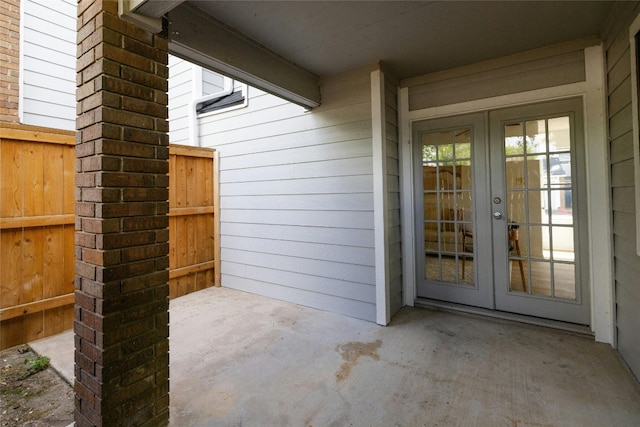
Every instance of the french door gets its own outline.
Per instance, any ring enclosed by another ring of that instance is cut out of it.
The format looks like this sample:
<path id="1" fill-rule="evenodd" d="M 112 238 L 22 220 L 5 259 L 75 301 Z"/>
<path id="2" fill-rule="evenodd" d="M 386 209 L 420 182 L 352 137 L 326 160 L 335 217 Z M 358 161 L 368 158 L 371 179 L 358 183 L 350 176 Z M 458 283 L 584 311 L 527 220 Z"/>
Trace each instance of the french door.
<path id="1" fill-rule="evenodd" d="M 586 271 L 586 222 L 582 206 L 584 199 L 584 159 L 581 103 L 578 98 L 481 113 L 418 122 L 413 125 L 414 156 L 417 170 L 415 181 L 417 208 L 418 296 L 438 300 L 588 325 L 589 315 Z"/>

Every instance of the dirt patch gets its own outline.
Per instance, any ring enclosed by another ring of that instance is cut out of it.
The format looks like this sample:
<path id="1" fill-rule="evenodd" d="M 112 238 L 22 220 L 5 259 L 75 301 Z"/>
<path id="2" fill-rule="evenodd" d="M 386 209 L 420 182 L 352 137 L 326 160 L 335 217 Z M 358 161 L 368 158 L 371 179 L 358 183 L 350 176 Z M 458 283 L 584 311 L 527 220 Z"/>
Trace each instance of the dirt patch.
<path id="1" fill-rule="evenodd" d="M 72 387 L 66 382 L 50 367 L 46 367 L 45 358 L 39 358 L 28 346 L 20 346 L 0 351 L 0 427 L 24 426 L 35 427 L 65 427 L 73 422 L 74 402 L 74 395 Z"/>

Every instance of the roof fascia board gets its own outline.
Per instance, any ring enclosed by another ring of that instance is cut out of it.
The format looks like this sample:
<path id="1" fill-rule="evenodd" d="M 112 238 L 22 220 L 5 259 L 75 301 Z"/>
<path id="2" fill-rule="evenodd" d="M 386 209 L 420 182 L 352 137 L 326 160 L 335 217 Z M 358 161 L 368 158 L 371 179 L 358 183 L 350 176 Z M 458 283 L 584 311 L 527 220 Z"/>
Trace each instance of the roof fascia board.
<path id="1" fill-rule="evenodd" d="M 293 64 L 261 45 L 191 5 L 184 3 L 168 13 L 169 29 L 169 53 L 230 77 L 308 108 L 312 108 L 320 105 L 320 90 L 317 76 Z"/>

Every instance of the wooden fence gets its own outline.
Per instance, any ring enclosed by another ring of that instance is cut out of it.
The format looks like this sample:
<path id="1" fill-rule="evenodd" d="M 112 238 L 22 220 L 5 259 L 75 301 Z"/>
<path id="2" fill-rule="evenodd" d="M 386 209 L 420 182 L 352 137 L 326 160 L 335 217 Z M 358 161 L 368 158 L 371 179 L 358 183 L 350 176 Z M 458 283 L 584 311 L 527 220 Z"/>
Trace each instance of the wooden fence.
<path id="1" fill-rule="evenodd" d="M 219 253 L 217 219 L 217 186 L 217 154 L 214 150 L 195 147 L 172 145 L 170 149 L 169 170 L 169 192 L 170 286 L 170 299 L 220 283 L 218 275 L 220 270 L 215 264 L 220 261 Z"/>
<path id="2" fill-rule="evenodd" d="M 0 350 L 52 335 L 73 327 L 75 258 L 74 254 L 75 134 L 71 132 L 29 126 L 0 123 Z M 217 206 L 216 154 L 213 150 L 192 147 L 170 146 L 170 298 L 218 284 Z"/>

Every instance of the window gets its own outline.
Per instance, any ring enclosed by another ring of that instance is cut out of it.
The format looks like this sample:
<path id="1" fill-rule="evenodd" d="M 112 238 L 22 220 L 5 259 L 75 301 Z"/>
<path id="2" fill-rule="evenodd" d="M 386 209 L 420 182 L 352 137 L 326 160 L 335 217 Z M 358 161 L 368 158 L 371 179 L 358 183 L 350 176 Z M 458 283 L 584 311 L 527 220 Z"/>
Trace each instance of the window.
<path id="1" fill-rule="evenodd" d="M 199 117 L 216 113 L 224 112 L 239 108 L 246 107 L 248 99 L 247 94 L 247 86 L 234 80 L 211 71 L 205 69 L 201 69 L 201 93 L 195 96 L 203 95 L 198 100 L 196 107 L 196 112 Z"/>

